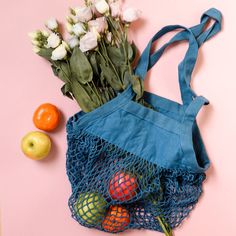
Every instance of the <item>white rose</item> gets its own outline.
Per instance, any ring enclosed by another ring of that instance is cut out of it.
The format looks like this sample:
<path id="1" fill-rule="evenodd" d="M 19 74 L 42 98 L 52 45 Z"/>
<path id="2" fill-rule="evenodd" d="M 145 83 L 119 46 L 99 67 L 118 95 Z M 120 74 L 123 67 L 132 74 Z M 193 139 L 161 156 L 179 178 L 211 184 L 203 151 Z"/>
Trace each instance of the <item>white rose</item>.
<path id="1" fill-rule="evenodd" d="M 40 47 L 42 43 L 40 41 L 33 39 L 32 38 L 31 43 L 35 46 L 39 46 Z"/>
<path id="2" fill-rule="evenodd" d="M 58 46 L 61 42 L 61 40 L 59 36 L 57 34 L 53 33 L 51 34 L 50 35 L 47 40 L 47 47 L 54 48 L 58 47 Z"/>
<path id="3" fill-rule="evenodd" d="M 79 38 L 78 40 L 77 36 L 75 36 L 73 37 L 68 40 L 68 44 L 71 49 L 72 49 L 79 45 Z"/>
<path id="4" fill-rule="evenodd" d="M 72 18 L 69 14 L 67 17 L 66 15 L 66 20 L 68 23 L 73 24 L 74 23 Z"/>
<path id="5" fill-rule="evenodd" d="M 72 34 L 73 32 L 73 28 L 72 24 L 71 24 L 68 22 L 66 22 L 66 28 L 69 34 Z"/>
<path id="6" fill-rule="evenodd" d="M 28 35 L 31 39 L 35 39 L 34 40 L 39 38 L 41 36 L 41 32 L 38 30 L 36 31 L 35 31 L 28 33 Z"/>
<path id="7" fill-rule="evenodd" d="M 51 18 L 45 23 L 47 24 L 45 24 L 47 28 L 53 31 L 56 31 L 58 28 L 58 24 L 56 19 L 55 18 Z"/>
<path id="8" fill-rule="evenodd" d="M 67 23 L 68 21 L 70 24 L 74 24 L 78 23 L 78 19 L 75 17 L 77 16 L 72 15 L 66 16 Z"/>
<path id="9" fill-rule="evenodd" d="M 67 51 L 70 51 L 70 48 L 68 44 L 66 43 L 68 42 L 62 41 L 62 45 L 64 46 Z"/>
<path id="10" fill-rule="evenodd" d="M 73 29 L 72 29 L 74 34 L 78 36 L 80 36 L 85 33 L 86 33 L 84 26 L 82 23 L 75 23 L 77 24 L 73 25 Z"/>
<path id="11" fill-rule="evenodd" d="M 53 60 L 60 60 L 65 58 L 67 54 L 67 52 L 64 45 L 62 44 L 59 46 L 54 50 L 53 50 L 51 58 Z"/>
<path id="12" fill-rule="evenodd" d="M 80 8 L 75 8 L 74 11 L 75 11 L 77 20 L 81 22 L 86 22 L 92 19 L 93 15 L 92 16 L 92 11 L 90 7 L 84 7 Z"/>
<path id="13" fill-rule="evenodd" d="M 41 32 L 44 37 L 48 38 L 50 34 L 45 30 L 42 30 Z"/>
<path id="14" fill-rule="evenodd" d="M 135 21 L 140 17 L 141 13 L 141 11 L 136 9 L 130 8 L 126 9 L 123 13 L 123 20 L 128 23 Z"/>
<path id="15" fill-rule="evenodd" d="M 108 12 L 109 12 L 109 7 L 108 3 L 104 0 L 96 0 L 95 3 L 95 7 L 98 12 L 102 14 L 104 14 Z"/>
<path id="16" fill-rule="evenodd" d="M 109 5 L 110 4 L 115 2 L 119 2 L 119 0 L 108 0 Z"/>
<path id="17" fill-rule="evenodd" d="M 88 32 L 87 34 L 83 36 L 80 40 L 80 50 L 83 52 L 85 52 L 93 49 L 97 47 L 98 43 L 97 42 L 97 38 L 96 34 L 92 32 Z"/>
<path id="18" fill-rule="evenodd" d="M 41 49 L 39 47 L 35 46 L 33 48 L 33 52 L 38 53 L 39 53 Z"/>

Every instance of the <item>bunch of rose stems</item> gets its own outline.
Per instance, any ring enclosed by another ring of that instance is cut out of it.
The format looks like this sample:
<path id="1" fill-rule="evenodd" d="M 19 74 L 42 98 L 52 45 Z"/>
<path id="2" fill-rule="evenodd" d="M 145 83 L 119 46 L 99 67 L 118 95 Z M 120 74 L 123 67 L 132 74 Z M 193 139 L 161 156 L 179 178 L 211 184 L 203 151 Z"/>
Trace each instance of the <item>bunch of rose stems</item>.
<path id="1" fill-rule="evenodd" d="M 136 95 L 136 101 L 145 104 L 142 98 L 143 92 L 143 85 L 142 80 L 133 74 L 133 63 L 136 56 L 136 46 L 128 41 L 128 30 L 131 23 L 139 18 L 141 11 L 131 8 L 121 11 L 119 0 L 113 0 L 108 2 L 105 0 L 98 0 L 94 2 L 86 0 L 84 7 L 70 8 L 70 15 L 67 17 L 66 28 L 70 35 L 69 40 L 64 40 L 59 28 L 58 22 L 53 18 L 47 21 L 46 26 L 51 32 L 37 30 L 29 34 L 31 38 L 34 46 L 33 50 L 39 55 L 48 60 L 51 64 L 54 74 L 60 78 L 64 83 L 61 89 L 63 94 L 68 97 L 76 100 L 84 112 L 89 112 L 102 105 L 117 96 L 117 94 L 123 91 L 131 84 Z"/>

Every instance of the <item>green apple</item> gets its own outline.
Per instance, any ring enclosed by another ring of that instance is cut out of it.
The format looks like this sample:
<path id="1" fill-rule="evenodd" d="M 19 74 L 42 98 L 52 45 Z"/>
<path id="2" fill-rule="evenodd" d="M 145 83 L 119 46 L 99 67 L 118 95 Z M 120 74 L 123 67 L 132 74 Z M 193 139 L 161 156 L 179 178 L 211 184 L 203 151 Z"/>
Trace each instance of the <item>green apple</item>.
<path id="1" fill-rule="evenodd" d="M 32 131 L 34 132 L 30 132 L 24 136 L 21 142 L 21 148 L 24 154 L 31 159 L 36 160 L 40 160 L 46 157 L 49 153 L 51 149 L 51 142 L 49 136 L 44 133 L 37 131 Z"/>
<path id="2" fill-rule="evenodd" d="M 104 215 L 105 215 L 107 202 L 105 200 L 100 194 L 94 193 L 81 193 L 78 197 L 78 198 L 75 205 L 77 214 L 87 223 L 91 225 L 96 225 L 102 222 Z"/>

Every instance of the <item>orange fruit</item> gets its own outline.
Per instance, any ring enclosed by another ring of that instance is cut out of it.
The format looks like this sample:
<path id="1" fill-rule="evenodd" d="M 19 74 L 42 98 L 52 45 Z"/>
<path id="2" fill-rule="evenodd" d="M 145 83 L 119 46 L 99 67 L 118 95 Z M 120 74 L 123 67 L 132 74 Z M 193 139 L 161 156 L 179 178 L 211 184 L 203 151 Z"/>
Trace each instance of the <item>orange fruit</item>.
<path id="1" fill-rule="evenodd" d="M 33 121 L 36 127 L 41 130 L 47 131 L 51 131 L 55 129 L 58 125 L 59 123 L 60 115 L 59 111 L 56 106 L 53 105 L 49 103 L 46 103 L 39 106 L 34 113 L 33 117 Z"/>
<path id="2" fill-rule="evenodd" d="M 124 206 L 114 205 L 115 206 L 110 206 L 110 207 L 102 223 L 102 225 L 103 229 L 107 231 L 112 233 L 116 233 L 122 231 L 124 231 L 126 227 L 130 224 L 130 215 L 128 211 Z"/>

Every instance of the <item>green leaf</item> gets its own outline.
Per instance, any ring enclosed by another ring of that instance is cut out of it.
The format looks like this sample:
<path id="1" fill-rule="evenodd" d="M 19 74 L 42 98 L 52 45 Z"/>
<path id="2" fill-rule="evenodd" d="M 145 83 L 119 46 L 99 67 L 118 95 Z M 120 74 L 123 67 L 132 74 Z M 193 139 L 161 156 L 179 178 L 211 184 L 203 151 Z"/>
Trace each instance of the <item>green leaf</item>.
<path id="1" fill-rule="evenodd" d="M 93 71 L 95 75 L 99 75 L 99 71 L 97 63 L 96 54 L 97 53 L 92 53 L 90 56 L 89 60 L 91 64 Z"/>
<path id="2" fill-rule="evenodd" d="M 52 70 L 54 75 L 57 76 L 58 76 L 59 70 L 59 68 L 54 65 L 51 65 Z"/>
<path id="3" fill-rule="evenodd" d="M 72 80 L 72 85 L 71 85 L 73 96 L 76 100 L 84 112 L 89 112 L 95 109 L 101 105 L 97 96 L 96 95 L 96 99 L 94 99 L 94 91 L 91 89 L 89 89 L 88 85 L 84 85 L 79 83 L 76 79 Z"/>
<path id="4" fill-rule="evenodd" d="M 99 106 L 102 105 L 101 98 L 101 96 L 100 96 L 98 88 L 96 87 L 94 83 L 88 83 L 84 85 L 83 86 L 85 90 L 86 90 L 90 97 L 90 98 L 93 103 L 98 104 L 95 106 Z"/>
<path id="5" fill-rule="evenodd" d="M 109 101 L 111 99 L 108 88 L 105 88 L 104 93 L 105 96 L 107 101 Z"/>
<path id="6" fill-rule="evenodd" d="M 128 65 L 123 65 L 119 67 L 120 76 L 121 76 L 123 83 L 124 87 L 126 88 L 131 81 L 131 74 L 130 69 Z"/>
<path id="7" fill-rule="evenodd" d="M 135 75 L 134 74 L 131 78 L 132 87 L 134 91 L 136 94 L 136 101 L 137 101 L 141 98 L 142 98 L 144 90 L 144 86 L 143 81 L 142 79 Z"/>
<path id="8" fill-rule="evenodd" d="M 116 74 L 114 72 L 110 66 L 109 67 L 107 63 L 106 63 L 104 59 L 101 59 L 101 63 L 100 66 L 104 77 L 110 85 L 114 90 L 119 91 L 123 89 L 124 89 L 120 81 L 120 78 L 117 78 Z"/>
<path id="9" fill-rule="evenodd" d="M 70 66 L 66 63 L 65 62 L 61 62 L 59 66 L 60 69 L 59 70 L 58 76 L 61 80 L 65 82 L 69 82 L 70 80 L 71 74 L 70 70 Z"/>
<path id="10" fill-rule="evenodd" d="M 72 55 L 70 59 L 70 65 L 72 74 L 77 80 L 79 82 L 82 84 L 85 84 L 92 81 L 93 77 L 93 71 L 90 63 L 85 55 L 79 48 L 80 47 L 75 47 L 73 51 Z"/>
<path id="11" fill-rule="evenodd" d="M 107 100 L 104 94 L 105 93 L 102 93 L 101 98 L 104 105 L 106 103 L 110 100 Z"/>
<path id="12" fill-rule="evenodd" d="M 68 83 L 67 83 L 63 85 L 61 89 L 62 92 L 64 96 L 66 96 L 71 99 L 73 100 L 72 92 L 71 85 Z"/>
<path id="13" fill-rule="evenodd" d="M 103 102 L 104 103 L 108 102 L 111 98 L 110 99 L 109 93 L 107 88 L 103 88 L 105 89 L 102 89 L 101 93 L 101 97 Z"/>
<path id="14" fill-rule="evenodd" d="M 69 65 L 65 62 L 60 61 L 56 62 L 53 62 L 53 65 L 51 67 L 55 76 L 59 77 L 62 81 L 66 83 L 71 81 L 70 80 L 71 74 Z"/>
<path id="15" fill-rule="evenodd" d="M 142 105 L 148 108 L 153 110 L 158 111 L 158 110 L 153 108 L 152 105 L 151 105 L 144 100 L 144 98 L 141 98 L 138 102 Z"/>
<path id="16" fill-rule="evenodd" d="M 121 48 L 114 47 L 112 46 L 108 46 L 107 49 L 108 55 L 111 60 L 116 67 L 126 64 L 125 55 L 121 49 Z"/>
<path id="17" fill-rule="evenodd" d="M 111 99 L 117 96 L 114 90 L 110 87 L 108 87 L 108 89 Z"/>
<path id="18" fill-rule="evenodd" d="M 101 71 L 100 78 L 101 83 L 102 87 L 106 87 L 106 81 L 103 71 Z"/>
<path id="19" fill-rule="evenodd" d="M 129 72 L 128 68 L 126 68 L 125 72 L 124 70 L 123 82 L 126 89 L 131 82 L 132 80 L 132 77 Z"/>
<path id="20" fill-rule="evenodd" d="M 39 52 L 37 54 L 42 57 L 50 61 L 51 59 L 51 57 L 53 49 L 51 48 L 41 48 Z"/>
<path id="21" fill-rule="evenodd" d="M 138 51 L 136 46 L 133 42 L 131 45 L 129 43 L 128 52 L 128 56 L 130 63 L 134 62 L 135 58 L 136 58 L 137 52 Z"/>

